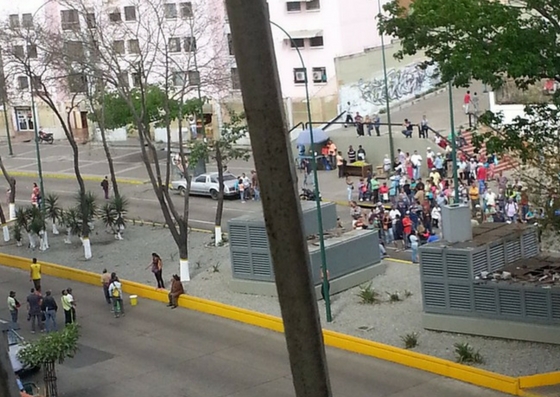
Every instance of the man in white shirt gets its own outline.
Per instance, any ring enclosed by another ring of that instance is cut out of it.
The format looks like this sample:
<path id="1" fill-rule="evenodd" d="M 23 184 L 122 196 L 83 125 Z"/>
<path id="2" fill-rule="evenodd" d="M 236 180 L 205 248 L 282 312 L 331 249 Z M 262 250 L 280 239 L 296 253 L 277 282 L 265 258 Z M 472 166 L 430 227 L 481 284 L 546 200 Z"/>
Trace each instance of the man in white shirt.
<path id="1" fill-rule="evenodd" d="M 346 128 L 348 123 L 353 124 L 354 122 L 352 114 L 352 107 L 350 102 L 347 102 L 347 103 L 344 109 L 346 114 L 346 117 L 344 127 Z"/>
<path id="2" fill-rule="evenodd" d="M 484 199 L 486 203 L 486 206 L 489 207 L 494 208 L 496 204 L 496 193 L 495 193 L 489 188 L 488 188 L 484 196 Z"/>
<path id="3" fill-rule="evenodd" d="M 418 153 L 416 149 L 411 157 L 411 161 L 413 168 L 413 178 L 416 180 L 420 178 L 421 176 L 421 170 L 422 158 Z"/>

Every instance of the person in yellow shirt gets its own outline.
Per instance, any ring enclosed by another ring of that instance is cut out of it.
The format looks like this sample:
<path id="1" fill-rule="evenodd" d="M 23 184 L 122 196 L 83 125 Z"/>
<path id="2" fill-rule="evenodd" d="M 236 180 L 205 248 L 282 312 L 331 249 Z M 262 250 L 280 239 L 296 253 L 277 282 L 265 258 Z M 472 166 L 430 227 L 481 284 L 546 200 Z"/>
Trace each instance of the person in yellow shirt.
<path id="1" fill-rule="evenodd" d="M 40 291 L 41 289 L 41 265 L 38 263 L 36 258 L 32 258 L 32 263 L 30 266 L 30 281 L 33 281 L 35 290 Z"/>
<path id="2" fill-rule="evenodd" d="M 475 207 L 480 204 L 480 200 L 479 189 L 476 182 L 477 181 L 473 182 L 469 190 L 469 197 L 471 201 L 471 208 L 473 213 L 476 213 L 477 208 Z"/>

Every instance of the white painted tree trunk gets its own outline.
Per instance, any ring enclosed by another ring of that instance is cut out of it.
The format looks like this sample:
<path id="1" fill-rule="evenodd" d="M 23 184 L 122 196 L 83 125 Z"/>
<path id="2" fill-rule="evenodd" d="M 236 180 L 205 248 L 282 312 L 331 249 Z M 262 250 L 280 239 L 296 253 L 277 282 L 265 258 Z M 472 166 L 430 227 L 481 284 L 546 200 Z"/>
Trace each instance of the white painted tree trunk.
<path id="1" fill-rule="evenodd" d="M 118 230 L 115 236 L 115 239 L 120 240 L 124 240 L 121 234 L 121 233 L 120 229 L 119 232 Z"/>
<path id="2" fill-rule="evenodd" d="M 5 224 L 2 226 L 3 230 L 4 241 L 6 242 L 10 241 L 10 234 L 8 225 Z"/>
<path id="3" fill-rule="evenodd" d="M 94 224 L 93 222 L 88 222 L 88 226 L 90 230 L 94 230 L 95 225 Z"/>
<path id="4" fill-rule="evenodd" d="M 186 281 L 190 281 L 189 263 L 188 259 L 180 259 L 180 277 L 182 282 Z"/>
<path id="5" fill-rule="evenodd" d="M 9 203 L 9 219 L 11 220 L 15 219 L 16 215 L 16 208 L 15 203 Z"/>
<path id="6" fill-rule="evenodd" d="M 29 245 L 31 249 L 35 249 L 36 248 L 36 244 L 35 237 L 33 234 L 29 233 L 28 234 Z"/>
<path id="7" fill-rule="evenodd" d="M 23 245 L 21 239 L 16 242 L 16 246 L 21 247 Z"/>
<path id="8" fill-rule="evenodd" d="M 91 242 L 90 242 L 89 238 L 81 238 L 83 244 L 84 252 L 84 256 L 86 260 L 88 260 L 92 258 Z"/>
<path id="9" fill-rule="evenodd" d="M 67 244 L 72 244 L 71 238 L 72 236 L 72 234 L 70 230 L 67 231 L 67 236 L 64 240 L 64 243 Z"/>
<path id="10" fill-rule="evenodd" d="M 48 235 L 46 230 L 42 232 L 40 236 L 40 245 L 39 249 L 42 251 L 49 249 L 48 239 Z"/>
<path id="11" fill-rule="evenodd" d="M 215 245 L 218 246 L 222 243 L 223 239 L 222 238 L 222 230 L 221 226 L 216 225 L 215 228 Z"/>
<path id="12" fill-rule="evenodd" d="M 53 221 L 52 224 L 52 231 L 53 235 L 58 235 L 59 233 L 59 231 L 56 224 L 56 221 Z"/>

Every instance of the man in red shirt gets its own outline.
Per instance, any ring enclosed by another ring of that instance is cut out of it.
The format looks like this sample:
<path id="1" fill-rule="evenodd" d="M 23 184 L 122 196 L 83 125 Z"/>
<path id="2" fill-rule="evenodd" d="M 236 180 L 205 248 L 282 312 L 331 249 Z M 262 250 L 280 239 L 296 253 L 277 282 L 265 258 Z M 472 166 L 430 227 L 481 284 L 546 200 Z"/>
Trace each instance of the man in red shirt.
<path id="1" fill-rule="evenodd" d="M 479 161 L 477 168 L 477 172 L 476 172 L 479 189 L 480 194 L 483 194 L 485 190 L 485 183 L 487 176 L 487 170 L 485 166 L 481 163 Z"/>
<path id="2" fill-rule="evenodd" d="M 409 237 L 412 232 L 412 228 L 413 224 L 411 218 L 410 220 L 409 211 L 407 211 L 403 219 L 402 220 L 405 248 L 409 248 L 410 246 Z"/>
<path id="3" fill-rule="evenodd" d="M 469 113 L 469 107 L 471 102 L 471 98 L 470 91 L 467 91 L 464 97 L 463 106 L 466 115 L 467 114 Z"/>

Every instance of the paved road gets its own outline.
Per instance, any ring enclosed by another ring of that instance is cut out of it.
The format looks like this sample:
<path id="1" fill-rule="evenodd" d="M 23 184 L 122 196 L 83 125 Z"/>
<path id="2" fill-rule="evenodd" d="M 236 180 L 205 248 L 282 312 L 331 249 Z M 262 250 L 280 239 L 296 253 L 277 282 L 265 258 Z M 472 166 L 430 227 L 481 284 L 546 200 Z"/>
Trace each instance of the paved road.
<path id="1" fill-rule="evenodd" d="M 183 309 L 169 310 L 163 304 L 142 300 L 137 307 L 126 307 L 126 317 L 114 320 L 97 288 L 46 277 L 43 281 L 44 288 L 51 288 L 59 299 L 58 291 L 72 285 L 78 306 L 78 318 L 83 334 L 80 340 L 80 350 L 76 356 L 58 367 L 59 387 L 62 396 L 90 397 L 107 396 L 124 396 L 147 397 L 159 396 L 202 397 L 234 396 L 239 397 L 285 397 L 294 395 L 283 335 Z M 416 397 L 421 396 L 442 397 L 497 397 L 501 394 L 386 362 L 329 348 L 327 352 L 334 397 Z M 26 274 L 21 271 L 0 267 L 0 296 L 7 296 L 9 290 L 16 290 L 21 299 L 30 286 Z M 30 340 L 29 324 L 22 320 L 22 335 Z M 0 316 L 5 318 L 8 313 L 3 303 L 0 307 Z"/>

